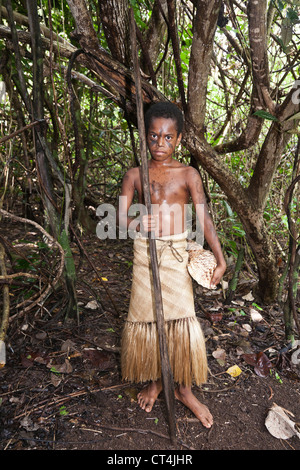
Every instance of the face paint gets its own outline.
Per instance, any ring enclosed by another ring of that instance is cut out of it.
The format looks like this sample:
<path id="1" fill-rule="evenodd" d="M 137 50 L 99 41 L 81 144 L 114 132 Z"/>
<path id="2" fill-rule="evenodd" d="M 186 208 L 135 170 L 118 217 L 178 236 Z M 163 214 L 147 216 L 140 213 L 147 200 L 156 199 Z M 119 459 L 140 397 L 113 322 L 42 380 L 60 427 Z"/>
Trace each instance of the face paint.
<path id="1" fill-rule="evenodd" d="M 153 159 L 161 159 L 165 160 L 171 158 L 176 146 L 181 140 L 181 135 L 178 136 L 176 125 L 176 123 L 173 119 L 159 118 L 153 118 L 148 131 L 147 140 L 150 152 Z"/>

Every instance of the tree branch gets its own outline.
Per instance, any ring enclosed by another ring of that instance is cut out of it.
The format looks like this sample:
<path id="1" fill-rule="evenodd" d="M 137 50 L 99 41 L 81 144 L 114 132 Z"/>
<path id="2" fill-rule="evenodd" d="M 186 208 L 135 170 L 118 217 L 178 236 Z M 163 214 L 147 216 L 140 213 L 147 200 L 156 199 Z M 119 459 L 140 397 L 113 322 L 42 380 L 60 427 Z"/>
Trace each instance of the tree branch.
<path id="1" fill-rule="evenodd" d="M 129 29 L 128 0 L 107 0 L 98 2 L 103 29 L 109 49 L 113 57 L 121 63 L 129 67 L 131 61 L 130 52 Z"/>
<path id="2" fill-rule="evenodd" d="M 60 255 L 60 262 L 58 270 L 55 277 L 53 281 L 49 283 L 42 294 L 38 299 L 32 302 L 29 298 L 25 303 L 29 304 L 23 309 L 23 313 L 29 310 L 46 297 L 49 293 L 51 289 L 56 285 L 63 273 L 65 257 L 65 253 L 63 249 L 59 243 L 42 227 L 37 223 L 29 219 L 19 217 L 4 210 L 0 208 L 0 214 L 5 217 L 12 219 L 19 222 L 32 225 L 44 235 L 48 239 L 50 243 L 54 245 L 58 248 Z"/>
<path id="3" fill-rule="evenodd" d="M 206 105 L 206 96 L 208 77 L 210 70 L 211 57 L 213 48 L 213 41 L 216 29 L 221 0 L 199 0 L 197 3 L 197 9 L 193 27 L 194 28 L 192 45 L 190 59 L 188 87 L 188 118 L 199 130 L 204 135 L 204 124 Z"/>
<path id="4" fill-rule="evenodd" d="M 288 94 L 284 101 L 278 109 L 277 113 L 278 121 L 273 122 L 266 137 L 259 153 L 252 177 L 247 191 L 256 207 L 261 210 L 265 207 L 266 200 L 273 180 L 273 177 L 280 161 L 283 150 L 291 136 L 289 132 L 294 128 L 295 124 L 293 117 L 300 111 L 300 101 L 298 97 L 300 89 L 300 81 L 298 81 Z"/>
<path id="5" fill-rule="evenodd" d="M 169 18 L 168 26 L 172 44 L 174 55 L 176 70 L 178 87 L 181 101 L 184 112 L 187 112 L 187 107 L 183 80 L 182 71 L 180 54 L 179 43 L 176 24 L 175 17 L 175 7 L 174 0 L 167 0 L 168 10 L 168 20 Z"/>
<path id="6" fill-rule="evenodd" d="M 270 95 L 269 84 L 269 74 L 267 50 L 267 22 L 266 18 L 267 6 L 267 0 L 248 0 L 247 12 L 249 24 L 249 35 L 250 49 L 252 61 L 252 67 L 254 86 L 256 87 L 260 104 L 263 109 L 267 109 L 273 115 L 275 111 L 275 105 Z"/>
<path id="7" fill-rule="evenodd" d="M 240 135 L 235 139 L 229 142 L 223 143 L 214 147 L 215 151 L 220 154 L 230 153 L 242 150 L 249 148 L 255 144 L 258 140 L 263 124 L 263 120 L 252 114 L 255 110 L 254 106 L 254 102 L 256 102 L 257 92 L 254 87 L 251 98 L 251 103 L 248 116 L 246 125 L 244 129 Z"/>
<path id="8" fill-rule="evenodd" d="M 31 104 L 26 84 L 21 61 L 21 56 L 19 46 L 17 30 L 15 24 L 14 20 L 12 7 L 11 0 L 7 0 L 6 6 L 8 15 L 8 21 L 10 25 L 10 29 L 13 46 L 15 55 L 16 65 L 20 86 L 21 95 L 29 115 L 33 115 L 32 114 Z"/>

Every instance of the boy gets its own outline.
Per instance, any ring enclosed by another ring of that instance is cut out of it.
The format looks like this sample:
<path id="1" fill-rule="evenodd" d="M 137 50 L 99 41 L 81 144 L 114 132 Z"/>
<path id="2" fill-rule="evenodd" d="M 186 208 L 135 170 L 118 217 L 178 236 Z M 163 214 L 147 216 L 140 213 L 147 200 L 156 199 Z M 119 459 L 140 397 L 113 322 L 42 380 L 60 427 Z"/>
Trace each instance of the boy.
<path id="1" fill-rule="evenodd" d="M 156 103 L 145 113 L 145 123 L 147 143 L 151 156 L 149 163 L 149 179 L 152 208 L 152 215 L 144 215 L 136 228 L 137 236 L 134 241 L 134 257 L 132 286 L 129 310 L 122 337 L 122 349 L 121 358 L 123 379 L 135 382 L 150 382 L 138 395 L 138 402 L 141 408 L 148 412 L 152 410 L 155 401 L 162 389 L 159 347 L 156 325 L 149 252 L 149 240 L 146 234 L 151 231 L 155 234 L 160 277 L 162 291 L 164 316 L 170 363 L 174 379 L 178 386 L 175 392 L 176 397 L 190 409 L 206 428 L 210 428 L 213 423 L 212 415 L 206 406 L 199 402 L 192 392 L 191 387 L 193 382 L 199 385 L 207 380 L 207 363 L 204 337 L 199 323 L 195 316 L 192 280 L 187 270 L 188 255 L 186 248 L 185 208 L 191 198 L 195 208 L 204 208 L 204 235 L 217 260 L 217 266 L 213 274 L 211 285 L 218 285 L 225 271 L 226 265 L 213 224 L 208 212 L 200 174 L 193 168 L 180 163 L 173 158 L 174 152 L 182 137 L 183 119 L 181 111 L 173 103 Z M 140 168 L 132 168 L 124 176 L 121 193 L 123 197 L 119 207 L 119 226 L 128 228 L 133 219 L 127 215 L 136 191 L 139 203 L 143 204 L 142 186 Z"/>

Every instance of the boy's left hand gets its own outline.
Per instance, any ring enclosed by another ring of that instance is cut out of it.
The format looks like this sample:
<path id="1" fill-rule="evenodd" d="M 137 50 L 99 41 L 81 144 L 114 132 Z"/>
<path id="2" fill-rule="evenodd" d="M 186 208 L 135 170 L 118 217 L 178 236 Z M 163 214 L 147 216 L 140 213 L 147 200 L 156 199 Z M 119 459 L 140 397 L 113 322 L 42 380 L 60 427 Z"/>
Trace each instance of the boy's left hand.
<path id="1" fill-rule="evenodd" d="M 220 282 L 226 270 L 226 265 L 220 264 L 222 265 L 217 265 L 217 266 L 214 271 L 211 281 L 211 287 L 213 288 L 217 286 Z"/>

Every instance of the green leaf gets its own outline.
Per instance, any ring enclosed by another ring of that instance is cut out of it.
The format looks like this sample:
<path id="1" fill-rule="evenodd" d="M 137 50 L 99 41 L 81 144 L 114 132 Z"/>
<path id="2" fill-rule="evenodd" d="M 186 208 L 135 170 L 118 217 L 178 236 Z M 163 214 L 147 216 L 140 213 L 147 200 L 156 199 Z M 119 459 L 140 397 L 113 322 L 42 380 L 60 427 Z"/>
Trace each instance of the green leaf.
<path id="1" fill-rule="evenodd" d="M 253 113 L 254 116 L 257 116 L 263 119 L 271 120 L 276 121 L 278 121 L 277 117 L 274 116 L 268 112 L 264 110 L 258 110 Z"/>
<path id="2" fill-rule="evenodd" d="M 223 199 L 223 205 L 224 205 L 226 210 L 229 217 L 233 217 L 234 214 L 230 206 L 225 199 L 224 201 Z"/>
<path id="3" fill-rule="evenodd" d="M 297 23 L 298 21 L 298 16 L 297 12 L 292 9 L 293 8 L 288 8 L 287 13 L 287 17 L 292 21 L 290 22 Z"/>
<path id="4" fill-rule="evenodd" d="M 59 409 L 59 412 L 61 416 L 65 416 L 69 414 L 69 413 L 66 408 L 65 406 L 61 406 Z"/>
<path id="5" fill-rule="evenodd" d="M 257 303 L 252 303 L 252 306 L 256 307 L 257 309 L 262 311 L 263 309 L 256 304 Z"/>

